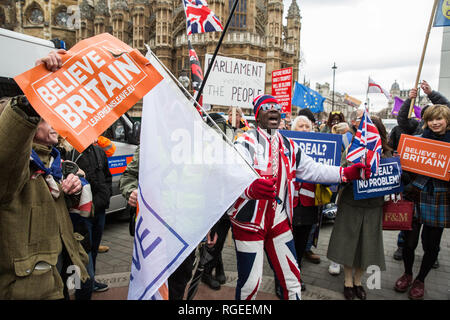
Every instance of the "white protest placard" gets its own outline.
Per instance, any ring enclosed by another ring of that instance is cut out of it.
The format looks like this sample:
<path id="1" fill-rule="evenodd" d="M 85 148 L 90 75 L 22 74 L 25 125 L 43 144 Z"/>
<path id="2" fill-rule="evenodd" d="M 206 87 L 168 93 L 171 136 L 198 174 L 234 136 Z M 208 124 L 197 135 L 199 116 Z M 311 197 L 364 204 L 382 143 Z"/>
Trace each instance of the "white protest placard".
<path id="1" fill-rule="evenodd" d="M 252 61 L 231 58 L 217 55 L 204 88 L 203 95 L 203 102 L 211 105 L 234 106 L 244 108 L 251 108 L 253 99 L 259 95 L 264 94 L 265 86 L 265 80 L 266 64 Z M 207 70 L 213 55 L 205 54 L 205 70 Z"/>

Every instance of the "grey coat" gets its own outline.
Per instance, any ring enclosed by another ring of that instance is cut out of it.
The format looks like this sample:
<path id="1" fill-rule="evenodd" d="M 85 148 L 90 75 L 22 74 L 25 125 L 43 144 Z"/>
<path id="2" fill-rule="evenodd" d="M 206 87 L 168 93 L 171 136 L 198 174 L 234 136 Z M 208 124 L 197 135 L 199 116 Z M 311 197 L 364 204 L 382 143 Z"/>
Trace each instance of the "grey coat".
<path id="1" fill-rule="evenodd" d="M 328 248 L 327 257 L 334 262 L 350 267 L 365 270 L 372 265 L 376 265 L 382 270 L 386 270 L 384 253 L 382 224 L 384 197 L 380 197 L 360 200 L 354 200 L 353 189 L 353 184 L 349 183 L 341 185 L 337 203 L 338 209 Z M 385 157 L 392 156 L 390 152 Z M 345 152 L 342 157 L 345 159 Z"/>

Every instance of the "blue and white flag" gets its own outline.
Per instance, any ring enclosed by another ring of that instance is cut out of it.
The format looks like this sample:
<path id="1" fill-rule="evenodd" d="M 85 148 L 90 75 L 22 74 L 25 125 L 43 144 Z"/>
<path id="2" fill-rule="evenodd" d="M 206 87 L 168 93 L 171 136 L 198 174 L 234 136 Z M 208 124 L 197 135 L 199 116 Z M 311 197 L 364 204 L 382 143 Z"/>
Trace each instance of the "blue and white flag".
<path id="1" fill-rule="evenodd" d="M 292 105 L 297 106 L 301 108 L 306 108 L 310 109 L 314 113 L 324 112 L 323 104 L 325 100 L 319 93 L 295 81 L 294 94 L 292 100 Z"/>
<path id="2" fill-rule="evenodd" d="M 446 0 L 440 0 L 440 1 L 437 8 L 434 20 L 434 24 L 433 27 L 439 27 L 450 26 L 450 1 Z"/>
<path id="3" fill-rule="evenodd" d="M 243 192 L 258 176 L 232 146 L 226 143 L 221 135 L 206 124 L 193 106 L 193 101 L 189 101 L 170 76 L 149 52 L 146 56 L 164 79 L 144 97 L 141 136 L 138 198 L 139 208 L 136 224 L 133 256 L 128 298 L 134 300 L 151 299 L 158 289 L 203 239 L 209 230 Z"/>

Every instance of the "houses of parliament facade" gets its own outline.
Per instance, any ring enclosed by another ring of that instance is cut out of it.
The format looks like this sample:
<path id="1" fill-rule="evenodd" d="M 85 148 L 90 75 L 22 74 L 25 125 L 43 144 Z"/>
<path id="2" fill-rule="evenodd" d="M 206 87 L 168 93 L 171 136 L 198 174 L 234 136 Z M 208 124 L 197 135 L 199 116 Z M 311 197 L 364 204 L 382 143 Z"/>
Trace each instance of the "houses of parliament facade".
<path id="1" fill-rule="evenodd" d="M 78 41 L 102 33 L 107 32 L 145 54 L 147 44 L 158 57 L 172 72 L 177 77 L 190 75 L 188 37 L 186 33 L 186 18 L 182 0 L 0 0 L 0 27 L 45 39 L 57 38 L 66 42 L 68 50 Z M 296 0 L 292 0 L 286 16 L 284 13 L 283 0 L 239 0 L 238 4 L 218 54 L 224 56 L 258 62 L 266 63 L 266 93 L 271 93 L 271 75 L 273 70 L 289 67 L 293 67 L 293 80 L 298 79 L 300 56 L 300 44 L 301 16 Z M 213 54 L 222 33 L 212 32 L 188 36 L 199 58 L 203 67 L 206 53 Z M 234 0 L 208 0 L 208 6 L 225 26 Z M 139 103 L 131 110 L 132 116 L 140 116 L 141 107 Z M 227 111 L 228 107 L 213 106 L 213 112 Z M 75 24 L 68 23 L 75 14 L 78 18 Z M 250 106 L 244 113 L 250 113 Z M 283 25 L 284 17 L 288 23 Z"/>

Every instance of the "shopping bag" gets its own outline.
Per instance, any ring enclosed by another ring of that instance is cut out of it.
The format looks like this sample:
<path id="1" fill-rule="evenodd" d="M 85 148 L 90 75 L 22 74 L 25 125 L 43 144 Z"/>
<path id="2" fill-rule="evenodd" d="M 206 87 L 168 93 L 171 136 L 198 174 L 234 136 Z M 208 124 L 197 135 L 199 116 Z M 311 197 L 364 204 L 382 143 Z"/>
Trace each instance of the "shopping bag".
<path id="1" fill-rule="evenodd" d="M 382 226 L 383 230 L 412 230 L 412 222 L 414 210 L 414 203 L 410 201 L 404 200 L 400 195 L 400 199 L 396 199 L 398 197 L 390 195 L 389 201 L 385 201 L 383 208 L 383 217 Z"/>

